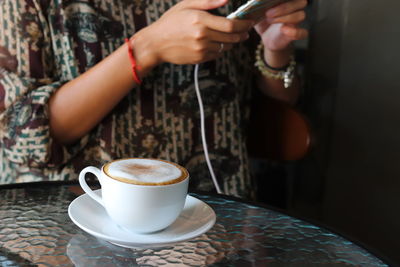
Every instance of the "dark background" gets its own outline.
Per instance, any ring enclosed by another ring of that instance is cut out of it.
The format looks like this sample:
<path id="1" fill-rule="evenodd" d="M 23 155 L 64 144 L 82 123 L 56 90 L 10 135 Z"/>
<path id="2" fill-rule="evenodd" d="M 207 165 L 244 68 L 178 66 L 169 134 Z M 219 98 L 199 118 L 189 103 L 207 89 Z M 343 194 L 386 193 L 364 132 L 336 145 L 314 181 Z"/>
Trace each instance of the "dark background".
<path id="1" fill-rule="evenodd" d="M 301 64 L 304 68 L 303 78 L 305 83 L 299 106 L 309 119 L 315 133 L 315 143 L 310 154 L 301 161 L 275 165 L 264 170 L 267 178 L 260 182 L 262 190 L 259 197 L 264 202 L 281 207 L 306 218 L 314 219 L 365 244 L 395 263 L 400 264 L 400 88 L 400 0 L 377 1 L 373 0 L 314 0 L 309 4 L 307 26 L 311 30 L 308 41 L 296 44 L 296 53 Z M 260 165 L 256 165 L 256 171 L 260 171 Z"/>

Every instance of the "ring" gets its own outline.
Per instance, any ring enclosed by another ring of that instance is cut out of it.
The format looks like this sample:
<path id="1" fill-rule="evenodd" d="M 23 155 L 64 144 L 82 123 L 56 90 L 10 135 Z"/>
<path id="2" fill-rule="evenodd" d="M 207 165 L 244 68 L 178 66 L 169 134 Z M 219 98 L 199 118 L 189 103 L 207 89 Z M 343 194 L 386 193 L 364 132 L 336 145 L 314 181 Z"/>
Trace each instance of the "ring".
<path id="1" fill-rule="evenodd" d="M 224 44 L 222 43 L 220 43 L 220 47 L 218 53 L 221 53 L 222 52 L 224 48 Z"/>

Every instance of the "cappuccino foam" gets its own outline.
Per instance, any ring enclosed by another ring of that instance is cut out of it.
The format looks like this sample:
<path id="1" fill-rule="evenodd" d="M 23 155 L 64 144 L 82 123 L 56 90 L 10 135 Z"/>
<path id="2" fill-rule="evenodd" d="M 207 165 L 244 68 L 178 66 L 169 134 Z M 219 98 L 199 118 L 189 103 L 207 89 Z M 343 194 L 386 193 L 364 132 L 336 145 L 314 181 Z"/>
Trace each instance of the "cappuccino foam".
<path id="1" fill-rule="evenodd" d="M 119 160 L 106 164 L 104 168 L 104 172 L 111 177 L 118 180 L 129 183 L 145 185 L 162 185 L 176 183 L 181 181 L 188 176 L 185 169 L 178 165 L 161 160 L 136 158 Z"/>

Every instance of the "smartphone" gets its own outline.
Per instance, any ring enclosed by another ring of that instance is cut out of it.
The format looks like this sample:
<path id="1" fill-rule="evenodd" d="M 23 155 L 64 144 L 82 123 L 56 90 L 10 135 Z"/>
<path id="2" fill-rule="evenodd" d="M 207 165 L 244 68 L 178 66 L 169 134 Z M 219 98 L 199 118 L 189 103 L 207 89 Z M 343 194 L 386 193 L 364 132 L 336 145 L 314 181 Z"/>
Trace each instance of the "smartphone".
<path id="1" fill-rule="evenodd" d="M 265 15 L 266 10 L 267 10 L 273 7 L 282 3 L 290 1 L 291 0 L 251 0 L 241 6 L 235 11 L 227 16 L 228 19 L 248 19 L 258 21 L 262 19 Z"/>

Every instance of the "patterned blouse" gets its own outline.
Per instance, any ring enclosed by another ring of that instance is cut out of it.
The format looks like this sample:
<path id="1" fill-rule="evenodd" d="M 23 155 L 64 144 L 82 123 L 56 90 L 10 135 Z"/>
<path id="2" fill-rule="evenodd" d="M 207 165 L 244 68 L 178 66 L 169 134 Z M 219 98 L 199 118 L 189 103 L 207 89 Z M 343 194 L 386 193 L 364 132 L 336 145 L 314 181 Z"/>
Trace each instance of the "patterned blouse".
<path id="1" fill-rule="evenodd" d="M 132 36 L 135 32 L 157 20 L 164 12 L 179 1 L 171 0 L 0 0 L 0 153 L 0 184 L 53 180 L 75 180 L 81 169 L 88 165 L 99 166 L 113 159 L 127 157 L 145 157 L 160 158 L 176 162 L 188 168 L 191 176 L 190 187 L 200 190 L 214 190 L 204 157 L 200 133 L 199 114 L 193 79 L 194 65 L 162 64 L 155 68 L 144 80 L 141 86 L 133 89 L 108 116 L 103 119 L 93 130 L 74 144 L 67 146 L 60 145 L 50 136 L 48 118 L 49 113 L 48 102 L 52 94 L 63 85 L 86 71 L 123 44 L 125 37 Z M 245 133 L 249 101 L 253 78 L 252 53 L 244 42 L 217 60 L 200 65 L 199 77 L 205 109 L 207 135 L 210 157 L 221 187 L 228 194 L 247 198 L 253 189 L 248 168 Z M 227 5 L 211 12 L 226 16 L 242 1 L 231 1 Z"/>

